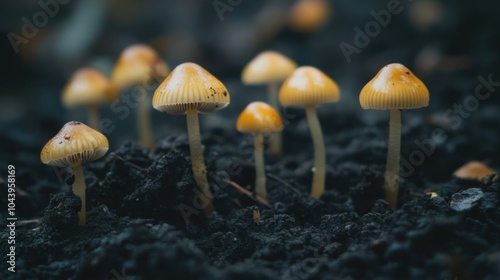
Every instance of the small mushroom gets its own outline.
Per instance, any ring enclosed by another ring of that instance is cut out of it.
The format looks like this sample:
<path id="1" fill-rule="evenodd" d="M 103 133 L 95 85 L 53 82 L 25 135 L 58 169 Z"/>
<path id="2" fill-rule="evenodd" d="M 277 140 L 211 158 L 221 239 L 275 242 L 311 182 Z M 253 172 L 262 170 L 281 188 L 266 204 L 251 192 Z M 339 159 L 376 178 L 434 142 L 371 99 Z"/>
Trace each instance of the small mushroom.
<path id="1" fill-rule="evenodd" d="M 169 69 L 167 65 L 155 51 L 150 46 L 138 44 L 129 47 L 124 50 L 118 59 L 112 74 L 112 82 L 122 91 L 135 86 L 139 87 L 137 91 L 141 96 L 138 97 L 139 101 L 137 109 L 137 128 L 139 132 L 140 140 L 146 147 L 152 147 L 154 144 L 154 139 L 151 124 L 150 116 L 151 104 L 148 100 L 148 91 L 150 87 L 164 79 L 168 75 Z"/>
<path id="2" fill-rule="evenodd" d="M 287 78 L 280 89 L 279 98 L 282 106 L 305 106 L 306 114 L 310 129 L 314 147 L 314 171 L 310 197 L 317 198 L 321 197 L 325 187 L 326 161 L 326 154 L 323 136 L 321 128 L 315 108 L 318 105 L 328 103 L 337 102 L 340 98 L 340 91 L 336 83 L 325 74 L 316 68 L 309 66 L 303 66 L 296 69 L 291 76 Z"/>
<path id="3" fill-rule="evenodd" d="M 244 84 L 251 85 L 268 85 L 268 101 L 270 105 L 278 111 L 279 111 L 278 97 L 278 92 L 279 84 L 287 78 L 297 67 L 297 65 L 294 61 L 275 51 L 264 51 L 258 55 L 247 64 L 243 70 L 242 75 L 242 80 Z M 278 133 L 272 140 L 270 144 L 270 151 L 276 154 L 280 154 L 282 149 L 281 137 Z"/>
<path id="4" fill-rule="evenodd" d="M 289 24 L 290 28 L 296 31 L 304 33 L 309 33 L 314 32 L 318 30 L 326 24 L 330 18 L 331 10 L 331 1 L 323 0 L 298 0 L 293 6 L 290 11 L 289 16 Z"/>
<path id="5" fill-rule="evenodd" d="M 256 173 L 256 177 L 255 181 L 256 187 L 256 193 L 263 198 L 266 199 L 267 196 L 265 168 L 263 151 L 264 141 L 264 136 L 267 134 L 279 132 L 283 130 L 283 121 L 276 110 L 264 102 L 252 102 L 241 113 L 237 121 L 237 130 L 244 133 L 252 133 L 254 136 L 254 149 Z"/>
<path id="6" fill-rule="evenodd" d="M 83 106 L 87 107 L 88 111 L 89 124 L 93 129 L 98 129 L 100 120 L 99 111 L 99 106 L 110 103 L 119 97 L 119 92 L 103 74 L 97 70 L 92 68 L 82 68 L 74 73 L 63 90 L 62 97 L 62 102 L 65 107 L 70 108 Z"/>
<path id="7" fill-rule="evenodd" d="M 375 77 L 364 86 L 360 94 L 359 99 L 362 109 L 390 110 L 389 135 L 387 162 L 386 166 L 384 187 L 386 199 L 392 209 L 397 206 L 400 153 L 401 129 L 401 109 L 411 109 L 425 107 L 429 105 L 429 92 L 424 83 L 413 74 L 408 68 L 401 64 L 397 63 L 393 63 L 385 66 L 377 73 Z"/>
<path id="8" fill-rule="evenodd" d="M 198 113 L 206 113 L 216 111 L 225 108 L 230 102 L 230 95 L 223 83 L 221 82 L 202 67 L 194 63 L 183 63 L 176 67 L 159 86 L 155 91 L 152 102 L 154 108 L 159 111 L 174 114 L 186 114 L 187 118 L 188 136 L 194 177 L 202 193 L 205 197 L 207 202 L 204 211 L 208 214 L 213 213 L 212 195 L 209 188 L 200 137 Z"/>
<path id="9" fill-rule="evenodd" d="M 486 177 L 493 174 L 493 181 L 498 181 L 498 173 L 494 170 L 485 164 L 481 162 L 477 161 L 471 161 L 462 166 L 453 173 L 453 176 L 466 180 L 470 180 L 480 182 Z"/>
<path id="10" fill-rule="evenodd" d="M 73 174 L 75 179 L 72 188 L 74 194 L 78 196 L 81 200 L 82 205 L 81 209 L 78 213 L 80 225 L 86 225 L 86 201 L 85 190 L 86 188 L 83 170 L 83 164 L 100 158 L 108 151 L 109 147 L 108 140 L 104 135 L 80 122 L 72 121 L 65 124 L 62 128 L 43 148 L 40 155 L 42 163 L 53 166 L 64 167 L 68 167 L 72 168 Z"/>

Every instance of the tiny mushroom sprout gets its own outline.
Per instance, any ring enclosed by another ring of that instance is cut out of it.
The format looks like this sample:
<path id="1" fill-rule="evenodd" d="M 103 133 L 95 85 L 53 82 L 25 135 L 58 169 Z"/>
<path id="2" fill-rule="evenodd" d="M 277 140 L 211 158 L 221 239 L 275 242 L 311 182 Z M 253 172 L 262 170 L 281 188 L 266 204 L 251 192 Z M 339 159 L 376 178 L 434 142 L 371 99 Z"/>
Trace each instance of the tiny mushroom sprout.
<path id="1" fill-rule="evenodd" d="M 213 212 L 212 195 L 209 188 L 201 143 L 199 126 L 198 113 L 206 113 L 222 109 L 230 104 L 230 95 L 223 83 L 200 66 L 194 63 L 183 63 L 176 67 L 159 86 L 155 91 L 152 102 L 154 108 L 159 111 L 174 114 L 187 114 L 187 120 L 188 134 L 193 173 L 195 180 L 205 198 L 206 203 L 204 207 L 205 213 L 209 214 Z"/>
<path id="2" fill-rule="evenodd" d="M 75 179 L 72 187 L 73 193 L 80 198 L 82 204 L 81 209 L 78 213 L 80 225 L 86 225 L 86 207 L 85 190 L 86 188 L 82 165 L 87 162 L 93 161 L 99 159 L 108 151 L 109 147 L 108 140 L 104 135 L 80 122 L 72 121 L 65 124 L 62 128 L 43 148 L 40 155 L 42 163 L 53 166 L 64 167 L 68 167 L 72 168 L 73 174 Z"/>
<path id="3" fill-rule="evenodd" d="M 276 110 L 264 102 L 252 102 L 243 110 L 238 119 L 236 126 L 238 131 L 245 133 L 250 133 L 254 134 L 254 151 L 255 157 L 256 177 L 255 182 L 256 186 L 255 190 L 258 195 L 265 199 L 267 196 L 266 183 L 265 168 L 263 151 L 264 141 L 264 137 L 266 134 L 280 132 L 283 128 L 283 122 L 280 116 Z"/>
<path id="4" fill-rule="evenodd" d="M 362 108 L 365 109 L 390 110 L 389 134 L 387 160 L 386 166 L 384 187 L 386 199 L 392 209 L 397 206 L 400 153 L 401 131 L 401 109 L 411 109 L 425 107 L 429 105 L 429 92 L 424 83 L 413 74 L 408 68 L 401 64 L 397 63 L 393 63 L 385 66 L 377 73 L 375 77 L 364 86 L 359 96 L 359 100 Z"/>
<path id="5" fill-rule="evenodd" d="M 88 110 L 89 123 L 92 128 L 98 129 L 100 120 L 99 113 L 99 105 L 110 103 L 119 97 L 119 92 L 112 84 L 109 79 L 96 69 L 90 68 L 82 68 L 74 73 L 63 90 L 62 97 L 62 101 L 64 106 L 69 108 L 82 106 L 86 106 Z"/>
<path id="6" fill-rule="evenodd" d="M 138 44 L 130 46 L 123 51 L 118 59 L 112 74 L 112 81 L 121 91 L 136 86 L 135 91 L 138 96 L 137 119 L 137 126 L 139 133 L 141 143 L 148 147 L 154 146 L 154 139 L 151 127 L 150 114 L 151 103 L 149 101 L 147 91 L 154 84 L 162 80 L 168 75 L 169 69 L 167 65 L 157 53 L 150 46 Z"/>
<path id="7" fill-rule="evenodd" d="M 289 24 L 290 28 L 294 30 L 299 32 L 308 33 L 316 31 L 322 27 L 326 24 L 330 17 L 331 6 L 330 3 L 332 1 L 324 0 L 298 0 L 294 5 L 290 11 L 289 16 Z"/>
<path id="8" fill-rule="evenodd" d="M 286 79 L 281 88 L 279 94 L 279 99 L 282 106 L 304 106 L 306 110 L 306 115 L 309 125 L 313 141 L 315 155 L 314 156 L 314 171 L 311 192 L 311 197 L 316 198 L 320 198 L 325 189 L 326 161 L 326 154 L 322 131 L 317 115 L 315 107 L 321 104 L 336 102 L 340 99 L 340 91 L 338 86 L 334 81 L 321 71 L 314 67 L 308 66 L 303 66 L 296 69 L 291 76 Z"/>
<path id="9" fill-rule="evenodd" d="M 275 51 L 265 51 L 259 54 L 246 65 L 242 73 L 242 80 L 244 84 L 251 85 L 268 85 L 268 96 L 269 104 L 278 111 L 278 92 L 279 84 L 287 78 L 297 67 L 297 65 L 294 61 Z M 280 154 L 282 147 L 280 134 L 275 137 L 270 144 L 270 151 L 276 154 Z"/>
<path id="10" fill-rule="evenodd" d="M 498 181 L 499 177 L 497 172 L 485 164 L 481 162 L 477 161 L 471 161 L 462 166 L 453 173 L 453 176 L 461 179 L 475 181 L 480 182 L 486 177 L 490 175 L 494 175 L 492 176 L 493 181 Z"/>

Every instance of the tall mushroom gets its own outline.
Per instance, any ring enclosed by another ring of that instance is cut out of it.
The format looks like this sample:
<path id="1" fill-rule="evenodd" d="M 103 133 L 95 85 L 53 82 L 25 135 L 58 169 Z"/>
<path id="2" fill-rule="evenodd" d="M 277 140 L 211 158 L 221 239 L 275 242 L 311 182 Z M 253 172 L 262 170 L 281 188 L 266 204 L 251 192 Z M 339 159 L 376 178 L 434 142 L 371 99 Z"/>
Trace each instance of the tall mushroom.
<path id="1" fill-rule="evenodd" d="M 139 133 L 140 141 L 147 147 L 152 147 L 154 144 L 154 139 L 151 127 L 150 112 L 151 104 L 148 97 L 148 90 L 155 84 L 160 82 L 168 75 L 169 69 L 167 65 L 157 53 L 150 46 L 138 44 L 130 46 L 123 51 L 117 61 L 112 74 L 112 82 L 122 91 L 135 86 L 138 96 L 139 103 L 137 109 L 137 128 Z"/>
<path id="2" fill-rule="evenodd" d="M 209 188 L 201 143 L 199 126 L 198 113 L 206 113 L 215 111 L 225 108 L 230 102 L 230 95 L 223 83 L 221 82 L 202 67 L 194 63 L 183 63 L 176 67 L 159 86 L 155 91 L 152 102 L 154 108 L 159 111 L 174 114 L 186 114 L 187 120 L 188 135 L 193 172 L 195 180 L 207 202 L 204 208 L 207 214 L 213 213 L 212 195 Z"/>
<path id="3" fill-rule="evenodd" d="M 392 209 L 397 206 L 400 153 L 401 129 L 401 109 L 411 109 L 425 107 L 429 105 L 429 92 L 424 83 L 413 74 L 408 68 L 401 64 L 397 63 L 393 63 L 385 66 L 377 73 L 375 77 L 364 86 L 359 96 L 360 105 L 364 109 L 390 110 L 389 134 L 387 160 L 384 187 L 386 199 Z"/>
<path id="4" fill-rule="evenodd" d="M 74 73 L 65 87 L 62 94 L 62 102 L 65 107 L 70 108 L 83 106 L 88 108 L 89 125 L 95 129 L 99 128 L 100 117 L 99 112 L 99 106 L 110 103 L 119 97 L 119 92 L 103 74 L 97 70 L 92 68 L 82 68 Z"/>
<path id="5" fill-rule="evenodd" d="M 297 64 L 293 61 L 285 56 L 275 51 L 265 51 L 259 54 L 246 65 L 242 73 L 242 80 L 244 84 L 251 85 L 268 85 L 268 96 L 269 104 L 279 112 L 278 95 L 279 84 L 283 81 L 297 68 Z M 281 153 L 282 148 L 281 137 L 278 133 L 272 140 L 270 144 L 270 151 L 276 154 Z"/>
<path id="6" fill-rule="evenodd" d="M 246 133 L 252 133 L 254 136 L 254 151 L 255 159 L 256 177 L 255 182 L 256 186 L 255 190 L 258 195 L 265 199 L 267 197 L 266 182 L 264 158 L 263 150 L 264 144 L 264 136 L 267 134 L 279 132 L 283 129 L 283 122 L 278 112 L 274 108 L 263 102 L 252 102 L 243 110 L 238 119 L 236 126 L 238 131 Z"/>
<path id="7" fill-rule="evenodd" d="M 310 129 L 314 147 L 314 171 L 310 197 L 317 198 L 321 197 L 325 187 L 326 163 L 326 154 L 322 132 L 315 108 L 318 105 L 328 103 L 337 102 L 340 98 L 340 92 L 339 88 L 335 82 L 325 74 L 316 68 L 309 66 L 303 66 L 296 69 L 291 76 L 286 79 L 281 88 L 279 94 L 279 99 L 282 106 L 305 106 L 306 114 Z"/>
<path id="8" fill-rule="evenodd" d="M 65 124 L 59 132 L 50 140 L 46 144 L 41 151 L 40 158 L 42 163 L 53 166 L 64 167 L 68 167 L 72 168 L 73 174 L 75 179 L 72 187 L 73 193 L 80 198 L 82 204 L 81 209 L 78 213 L 80 225 L 86 225 L 86 200 L 85 191 L 86 187 L 83 169 L 83 164 L 100 158 L 108 151 L 109 147 L 108 140 L 104 135 L 80 122 L 72 121 Z"/>

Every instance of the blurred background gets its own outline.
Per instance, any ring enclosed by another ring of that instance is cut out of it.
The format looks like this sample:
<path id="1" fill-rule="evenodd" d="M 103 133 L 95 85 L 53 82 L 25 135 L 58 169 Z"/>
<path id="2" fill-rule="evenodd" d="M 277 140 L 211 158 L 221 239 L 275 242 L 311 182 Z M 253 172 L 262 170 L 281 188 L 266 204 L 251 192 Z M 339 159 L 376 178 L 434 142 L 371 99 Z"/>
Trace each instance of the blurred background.
<path id="1" fill-rule="evenodd" d="M 236 116 L 251 100 L 267 100 L 265 87 L 243 85 L 240 78 L 243 66 L 263 50 L 276 50 L 296 61 L 300 65 L 312 65 L 324 71 L 338 83 L 342 92 L 342 99 L 340 103 L 321 108 L 320 114 L 333 110 L 339 114 L 357 115 L 368 123 L 387 122 L 387 113 L 362 111 L 358 102 L 359 91 L 384 65 L 395 62 L 405 64 L 427 85 L 431 93 L 431 106 L 408 114 L 438 116 L 473 93 L 479 83 L 477 77 L 492 75 L 493 80 L 500 80 L 499 62 L 500 38 L 498 29 L 500 22 L 498 14 L 500 2 L 491 0 L 466 1 L 462 0 L 360 0 L 356 1 L 296 0 L 186 0 L 179 1 L 139 0 L 27 0 L 7 1 L 0 1 L 0 55 L 1 59 L 0 92 L 1 162 L 5 164 L 17 161 L 21 164 L 38 163 L 39 150 L 68 120 L 86 121 L 86 110 L 66 110 L 61 103 L 61 91 L 72 73 L 81 67 L 95 67 L 109 77 L 120 52 L 128 46 L 139 43 L 150 45 L 165 59 L 171 69 L 181 63 L 188 61 L 198 63 L 225 83 L 232 97 L 232 105 L 218 113 L 201 117 L 202 131 L 218 128 L 233 130 Z M 137 139 L 134 110 L 124 119 L 104 105 L 101 109 L 102 116 L 112 119 L 116 129 L 107 134 L 113 149 L 125 141 Z M 153 110 L 152 117 L 157 139 L 185 132 L 185 118 L 165 115 Z M 496 112 L 498 96 L 481 105 L 481 110 Z M 465 124 L 475 122 L 473 117 L 464 120 Z"/>

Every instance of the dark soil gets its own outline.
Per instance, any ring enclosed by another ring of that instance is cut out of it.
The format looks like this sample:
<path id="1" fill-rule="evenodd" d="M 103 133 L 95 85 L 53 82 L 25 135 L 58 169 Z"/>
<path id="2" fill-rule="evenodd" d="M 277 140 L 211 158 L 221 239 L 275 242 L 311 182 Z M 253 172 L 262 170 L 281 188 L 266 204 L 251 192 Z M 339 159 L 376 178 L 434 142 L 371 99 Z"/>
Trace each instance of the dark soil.
<path id="1" fill-rule="evenodd" d="M 275 42 L 268 42 L 236 59 L 225 59 L 226 41 L 201 36 L 200 64 L 211 70 L 227 85 L 232 99 L 231 106 L 217 113 L 201 115 L 203 146 L 216 212 L 207 218 L 199 207 L 198 190 L 193 177 L 183 117 L 152 113 L 157 140 L 155 148 L 149 151 L 136 142 L 133 113 L 124 120 L 103 109 L 103 116 L 112 118 L 118 129 L 108 135 L 111 150 L 104 158 L 86 165 L 88 225 L 79 227 L 77 212 L 82 202 L 71 192 L 72 177 L 68 170 L 51 168 L 40 163 L 39 154 L 42 147 L 66 121 L 85 118 L 82 112 L 65 114 L 59 103 L 60 91 L 68 75 L 50 71 L 44 63 L 19 70 L 34 81 L 13 72 L 11 81 L 1 85 L 6 88 L 0 112 L 0 166 L 6 170 L 9 164 L 16 166 L 16 274 L 7 271 L 6 255 L 9 251 L 7 224 L 7 172 L 1 171 L 1 249 L 0 279 L 287 279 L 500 279 L 500 184 L 491 177 L 479 182 L 453 178 L 452 172 L 469 161 L 479 160 L 500 171 L 500 105 L 497 85 L 492 87 L 488 98 L 479 101 L 474 109 L 457 112 L 456 108 L 471 108 L 470 99 L 482 79 L 500 81 L 498 32 L 492 33 L 492 26 L 498 26 L 497 5 L 480 1 L 471 7 L 464 1 L 441 1 L 448 10 L 443 22 L 423 31 L 408 24 L 406 10 L 348 64 L 338 48 L 340 41 L 353 42 L 354 28 L 372 20 L 369 11 L 382 9 L 386 4 L 376 6 L 361 0 L 359 6 L 336 0 L 336 22 L 315 35 L 297 34 L 285 28 L 275 35 Z M 342 103 L 323 106 L 318 110 L 325 136 L 328 163 L 325 194 L 318 200 L 309 198 L 313 150 L 303 108 L 293 108 L 282 111 L 286 125 L 283 135 L 284 151 L 282 157 L 266 153 L 269 205 L 265 205 L 232 186 L 231 181 L 251 191 L 254 181 L 252 137 L 235 132 L 235 117 L 251 100 L 265 100 L 264 87 L 244 87 L 238 79 L 244 63 L 259 51 L 268 48 L 282 50 L 300 63 L 317 66 L 339 82 L 342 92 Z M 406 64 L 419 75 L 431 91 L 431 105 L 424 109 L 403 111 L 401 182 L 398 209 L 390 209 L 385 201 L 382 187 L 387 147 L 388 112 L 361 111 L 357 98 L 361 87 L 384 65 L 396 61 Z M 474 61 L 464 67 L 419 69 L 419 52 L 429 46 L 441 50 L 441 59 L 467 57 Z M 124 46 L 99 37 L 102 43 L 94 45 L 93 52 L 117 54 Z M 235 23 L 231 19 L 261 6 L 249 0 L 227 17 L 228 27 Z M 221 24 L 214 15 L 206 21 L 213 25 Z M 31 95 L 16 87 L 22 83 Z M 149 30 L 149 26 L 139 26 L 138 30 Z M 261 220 L 253 219 L 258 210 Z M 431 199 L 430 191 L 440 195 Z"/>

